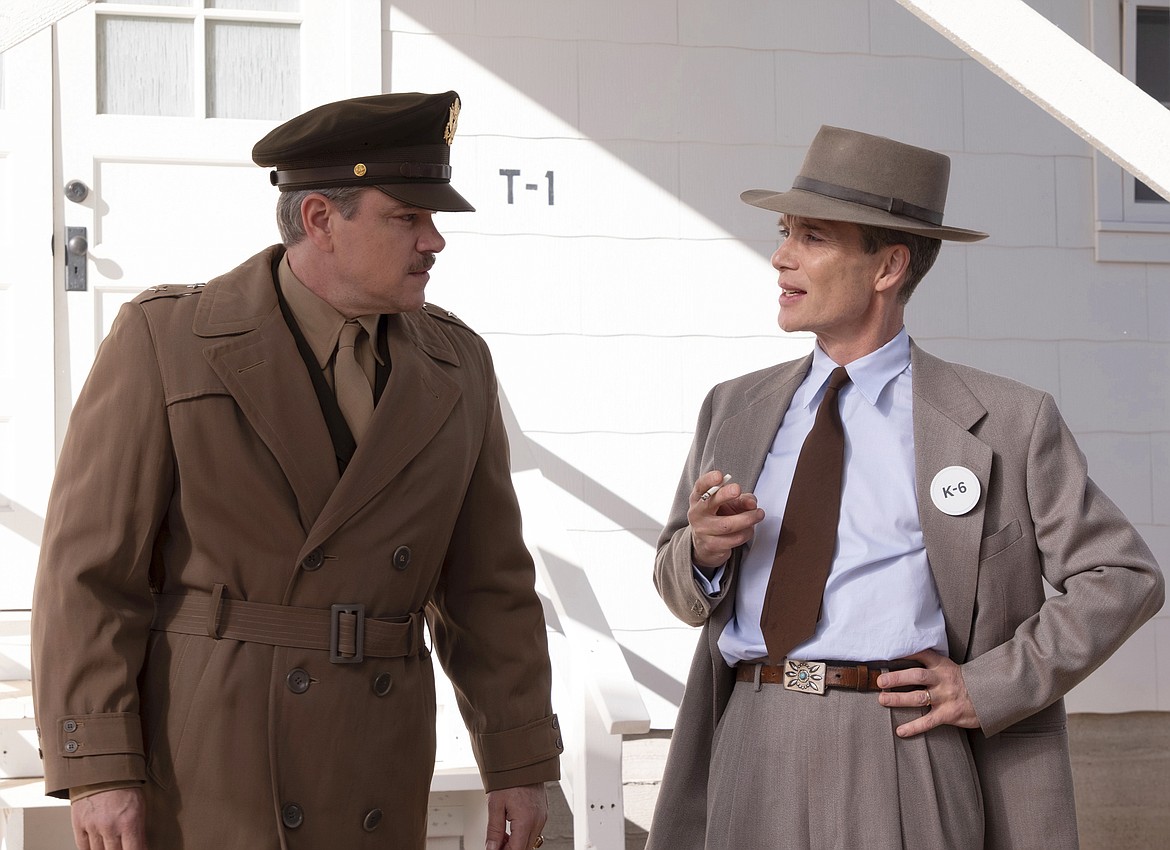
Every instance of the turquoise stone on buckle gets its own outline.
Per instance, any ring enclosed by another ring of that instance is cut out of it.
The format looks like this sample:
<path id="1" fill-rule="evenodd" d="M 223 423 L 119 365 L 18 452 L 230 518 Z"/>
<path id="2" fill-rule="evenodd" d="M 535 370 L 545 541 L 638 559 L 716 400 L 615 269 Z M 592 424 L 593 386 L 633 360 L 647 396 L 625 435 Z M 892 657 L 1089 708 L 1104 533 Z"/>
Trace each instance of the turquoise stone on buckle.
<path id="1" fill-rule="evenodd" d="M 826 664 L 822 662 L 785 659 L 783 667 L 784 678 L 783 685 L 785 689 L 810 694 L 824 694 L 826 687 L 825 680 Z"/>

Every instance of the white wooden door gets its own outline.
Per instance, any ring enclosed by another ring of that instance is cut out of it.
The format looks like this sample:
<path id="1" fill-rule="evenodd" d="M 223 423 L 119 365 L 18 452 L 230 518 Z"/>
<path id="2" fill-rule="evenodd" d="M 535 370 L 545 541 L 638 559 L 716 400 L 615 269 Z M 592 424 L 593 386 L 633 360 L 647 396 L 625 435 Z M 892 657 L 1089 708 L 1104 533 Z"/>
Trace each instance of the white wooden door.
<path id="1" fill-rule="evenodd" d="M 54 266 L 51 240 L 54 234 L 52 114 L 52 38 L 47 29 L 0 54 L 0 610 L 29 608 L 45 507 L 54 462 L 53 403 L 54 367 L 53 307 L 54 303 Z"/>
<path id="2" fill-rule="evenodd" d="M 123 302 L 151 285 L 188 285 L 221 274 L 278 238 L 273 211 L 277 194 L 266 173 L 249 159 L 253 144 L 279 122 L 322 102 L 380 91 L 380 4 L 375 0 L 162 0 L 120 3 L 98 1 L 57 23 L 61 178 L 77 190 L 73 200 L 62 199 L 64 227 L 86 229 L 85 287 L 65 290 L 57 317 L 59 360 L 57 410 L 60 430 L 90 368 L 96 348 Z"/>
<path id="3" fill-rule="evenodd" d="M 0 54 L 0 610 L 28 609 L 52 471 L 69 412 L 119 304 L 151 284 L 199 282 L 228 269 L 277 238 L 273 214 L 276 192 L 250 158 L 251 145 L 280 121 L 319 103 L 381 90 L 381 33 L 379 0 L 176 0 L 109 4 L 98 0 Z M 67 288 L 65 243 L 84 228 L 85 252 L 72 256 L 85 277 L 84 288 Z"/>

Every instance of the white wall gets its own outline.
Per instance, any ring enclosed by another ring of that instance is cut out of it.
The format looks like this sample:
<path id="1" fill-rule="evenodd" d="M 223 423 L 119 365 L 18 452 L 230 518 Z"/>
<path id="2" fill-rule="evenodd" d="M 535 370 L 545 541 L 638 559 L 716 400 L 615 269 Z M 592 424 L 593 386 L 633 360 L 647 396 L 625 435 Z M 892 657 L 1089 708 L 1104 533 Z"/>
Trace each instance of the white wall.
<path id="1" fill-rule="evenodd" d="M 912 302 L 908 324 L 915 337 L 933 352 L 1051 390 L 1080 439 L 1096 478 L 1130 516 L 1165 563 L 1170 553 L 1170 266 L 1095 263 L 1093 256 L 1093 171 L 1088 146 L 891 0 L 838 0 L 832 4 L 743 0 L 731 6 L 711 0 L 384 0 L 384 89 L 397 91 L 457 89 L 465 101 L 453 154 L 454 182 L 478 207 L 477 214 L 441 217 L 450 242 L 434 275 L 428 297 L 458 313 L 487 337 L 518 420 L 542 451 L 546 472 L 579 499 L 578 511 L 564 520 L 659 725 L 670 725 L 696 634 L 668 616 L 651 587 L 653 543 L 667 513 L 700 401 L 712 382 L 807 352 L 811 342 L 776 330 L 774 275 L 766 261 L 775 243 L 775 220 L 737 200 L 746 187 L 787 188 L 819 124 L 839 124 L 941 150 L 954 160 L 947 223 L 991 231 L 992 239 L 966 248 L 950 245 Z M 1170 709 L 1170 618 L 1163 613 L 1069 699 L 1073 710 Z M 1076 38 L 1088 42 L 1089 0 L 1033 4 Z M 518 170 L 510 205 L 502 169 Z M 553 172 L 554 204 L 548 205 L 548 171 Z"/>

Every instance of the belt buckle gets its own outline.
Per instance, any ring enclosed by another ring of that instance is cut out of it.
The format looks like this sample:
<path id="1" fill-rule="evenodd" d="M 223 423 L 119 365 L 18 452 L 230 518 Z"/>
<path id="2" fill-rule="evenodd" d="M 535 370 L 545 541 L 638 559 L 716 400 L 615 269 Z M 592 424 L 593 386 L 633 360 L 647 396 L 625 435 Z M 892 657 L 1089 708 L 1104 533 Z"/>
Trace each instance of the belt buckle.
<path id="1" fill-rule="evenodd" d="M 783 685 L 785 689 L 801 693 L 816 694 L 824 694 L 826 687 L 826 664 L 823 662 L 792 659 L 785 659 L 783 667 Z"/>
<path id="2" fill-rule="evenodd" d="M 335 664 L 352 664 L 361 663 L 364 659 L 364 631 L 365 605 L 360 604 L 335 604 L 331 606 L 330 617 L 330 649 L 329 662 Z M 353 656 L 342 655 L 340 649 L 340 617 L 342 613 L 356 616 L 355 631 L 355 651 Z"/>

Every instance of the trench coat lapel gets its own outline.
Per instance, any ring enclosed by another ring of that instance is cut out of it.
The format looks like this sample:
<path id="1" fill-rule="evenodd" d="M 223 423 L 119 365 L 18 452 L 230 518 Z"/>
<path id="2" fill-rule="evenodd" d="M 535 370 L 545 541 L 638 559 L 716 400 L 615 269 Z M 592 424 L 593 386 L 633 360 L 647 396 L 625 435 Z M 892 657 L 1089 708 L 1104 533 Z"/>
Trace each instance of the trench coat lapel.
<path id="1" fill-rule="evenodd" d="M 445 338 L 437 333 L 426 333 L 426 325 L 408 315 L 388 315 L 387 335 L 391 360 L 390 376 L 362 441 L 312 529 L 304 548 L 307 552 L 323 541 L 395 478 L 435 436 L 448 418 L 461 394 L 460 385 L 444 372 L 438 361 L 458 366 L 458 357 Z"/>
<path id="2" fill-rule="evenodd" d="M 987 411 L 949 364 L 924 352 L 913 344 L 911 349 L 916 487 L 919 515 L 929 562 L 939 594 L 946 622 L 951 657 L 961 663 L 965 659 L 970 640 L 978 575 L 978 562 L 993 455 L 992 449 L 971 433 L 971 429 L 986 415 Z M 929 491 L 930 484 L 936 473 L 947 466 L 962 466 L 972 471 L 980 482 L 982 494 L 974 509 L 961 516 L 950 516 L 935 507 Z"/>
<path id="3" fill-rule="evenodd" d="M 715 440 L 714 459 L 724 473 L 730 473 L 746 492 L 752 492 L 757 482 L 767 454 L 795 393 L 811 366 L 812 354 L 805 358 L 778 366 L 757 383 L 745 390 L 743 408 L 724 419 Z"/>
<path id="4" fill-rule="evenodd" d="M 300 522 L 306 531 L 314 524 L 339 479 L 332 444 L 310 379 L 303 366 L 296 344 L 279 310 L 271 270 L 277 248 L 272 248 L 210 284 L 197 309 L 193 332 L 212 340 L 203 353 L 249 423 L 275 457 L 296 495 Z"/>

